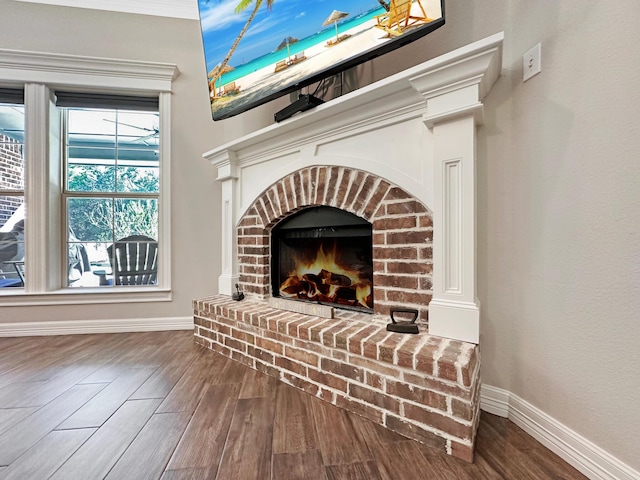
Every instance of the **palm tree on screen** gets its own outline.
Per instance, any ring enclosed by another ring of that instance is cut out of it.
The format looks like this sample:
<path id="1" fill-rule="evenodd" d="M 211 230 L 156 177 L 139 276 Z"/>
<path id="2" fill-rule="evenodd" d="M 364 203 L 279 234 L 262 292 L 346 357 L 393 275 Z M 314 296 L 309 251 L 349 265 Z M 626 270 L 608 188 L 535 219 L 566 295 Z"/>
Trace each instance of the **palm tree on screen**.
<path id="1" fill-rule="evenodd" d="M 276 0 L 240 0 L 240 2 L 233 11 L 238 14 L 244 11 L 252 4 L 254 4 L 252 13 L 247 20 L 243 28 L 238 35 L 224 59 L 217 67 L 213 73 L 211 81 L 213 85 L 223 73 L 234 52 L 264 2 L 270 11 Z M 214 88 L 214 99 L 216 95 Z"/>

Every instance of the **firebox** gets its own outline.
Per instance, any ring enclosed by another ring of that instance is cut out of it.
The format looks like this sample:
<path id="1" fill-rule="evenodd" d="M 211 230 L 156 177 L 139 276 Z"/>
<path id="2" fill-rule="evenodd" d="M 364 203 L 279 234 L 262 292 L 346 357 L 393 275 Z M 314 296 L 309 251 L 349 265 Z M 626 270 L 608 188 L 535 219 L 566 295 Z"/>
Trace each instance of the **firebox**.
<path id="1" fill-rule="evenodd" d="M 368 221 L 341 209 L 325 206 L 318 206 L 305 209 L 283 220 L 272 229 L 271 283 L 273 296 L 369 312 L 373 312 L 373 281 L 372 226 Z"/>

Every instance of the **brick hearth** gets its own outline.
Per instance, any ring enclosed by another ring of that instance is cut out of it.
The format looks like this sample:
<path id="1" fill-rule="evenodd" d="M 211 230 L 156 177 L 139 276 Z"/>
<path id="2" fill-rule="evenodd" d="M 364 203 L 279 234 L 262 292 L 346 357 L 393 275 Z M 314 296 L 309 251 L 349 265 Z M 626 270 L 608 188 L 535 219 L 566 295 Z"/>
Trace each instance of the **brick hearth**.
<path id="1" fill-rule="evenodd" d="M 328 319 L 274 309 L 261 299 L 246 299 L 238 303 L 223 295 L 194 301 L 195 338 L 197 343 L 331 403 L 365 417 L 403 435 L 430 445 L 462 459 L 472 461 L 475 434 L 479 419 L 479 351 L 477 345 L 425 334 L 409 335 L 386 332 L 386 321 L 381 317 L 356 312 L 336 311 L 336 318 Z"/>

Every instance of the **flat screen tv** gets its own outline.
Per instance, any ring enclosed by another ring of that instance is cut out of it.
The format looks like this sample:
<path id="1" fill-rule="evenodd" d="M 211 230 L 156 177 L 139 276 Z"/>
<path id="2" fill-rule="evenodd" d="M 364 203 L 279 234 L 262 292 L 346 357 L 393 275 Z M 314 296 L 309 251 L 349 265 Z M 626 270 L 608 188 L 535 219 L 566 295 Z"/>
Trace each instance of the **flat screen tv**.
<path id="1" fill-rule="evenodd" d="M 444 0 L 253 0 L 198 0 L 213 120 L 228 118 L 329 77 L 421 38 L 444 24 Z"/>

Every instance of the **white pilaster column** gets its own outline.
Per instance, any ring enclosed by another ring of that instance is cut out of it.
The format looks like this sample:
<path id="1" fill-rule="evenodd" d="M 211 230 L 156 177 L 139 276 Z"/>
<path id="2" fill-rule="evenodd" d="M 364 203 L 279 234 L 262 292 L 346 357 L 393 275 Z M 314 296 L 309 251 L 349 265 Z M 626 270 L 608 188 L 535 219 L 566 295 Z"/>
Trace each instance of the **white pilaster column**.
<path id="1" fill-rule="evenodd" d="M 480 321 L 480 304 L 477 297 L 476 232 L 476 126 L 483 122 L 483 106 L 481 102 L 499 75 L 499 59 L 500 45 L 481 52 L 476 52 L 461 60 L 410 79 L 411 86 L 422 95 L 426 102 L 426 112 L 423 117 L 424 124 L 431 130 L 433 137 L 434 184 L 433 219 L 434 228 L 433 249 L 433 295 L 429 307 L 429 334 L 475 343 L 479 343 Z"/>
<path id="2" fill-rule="evenodd" d="M 479 343 L 480 306 L 476 291 L 476 215 L 475 206 L 476 190 L 475 123 L 472 115 L 433 126 L 434 140 L 434 216 L 433 263 L 433 296 L 429 306 L 429 330 L 430 334 Z"/>
<path id="3" fill-rule="evenodd" d="M 222 257 L 222 271 L 218 281 L 218 290 L 220 294 L 231 295 L 235 290 L 235 284 L 239 281 L 236 226 L 235 222 L 237 206 L 237 195 L 238 169 L 236 164 L 234 152 L 228 150 L 224 150 L 211 159 L 211 163 L 217 168 L 217 180 L 221 182 L 222 189 L 221 202 L 221 224 L 220 228 Z"/>

